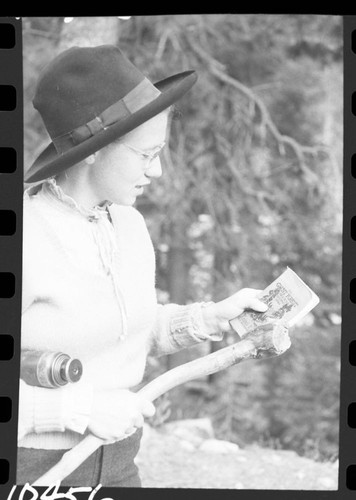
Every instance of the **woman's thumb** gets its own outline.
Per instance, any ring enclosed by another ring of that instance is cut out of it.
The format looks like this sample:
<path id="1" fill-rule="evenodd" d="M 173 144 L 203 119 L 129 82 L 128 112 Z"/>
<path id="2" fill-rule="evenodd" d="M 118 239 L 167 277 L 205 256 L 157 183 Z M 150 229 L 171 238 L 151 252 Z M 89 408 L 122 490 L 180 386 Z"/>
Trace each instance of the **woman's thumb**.
<path id="1" fill-rule="evenodd" d="M 154 407 L 153 403 L 148 400 L 143 400 L 142 409 L 142 414 L 147 417 L 151 417 L 155 414 L 156 410 L 155 405 Z"/>

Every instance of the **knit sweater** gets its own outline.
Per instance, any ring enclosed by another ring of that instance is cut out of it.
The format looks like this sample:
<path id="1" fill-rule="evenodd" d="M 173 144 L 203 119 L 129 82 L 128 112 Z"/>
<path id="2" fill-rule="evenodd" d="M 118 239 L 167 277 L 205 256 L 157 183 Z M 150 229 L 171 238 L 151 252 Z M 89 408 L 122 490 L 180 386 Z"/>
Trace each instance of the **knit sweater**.
<path id="1" fill-rule="evenodd" d="M 91 412 L 93 391 L 112 388 L 132 389 L 142 381 L 148 354 L 161 356 L 206 340 L 220 340 L 222 335 L 204 323 L 201 307 L 205 304 L 196 303 L 185 306 L 174 304 L 161 305 L 157 303 L 155 284 L 155 253 L 144 219 L 135 207 L 110 204 L 86 210 L 63 192 L 53 178 L 24 192 L 22 314 L 21 349 L 59 351 L 81 360 L 84 374 L 79 382 L 55 389 L 30 386 L 20 380 L 19 419 L 19 446 L 46 449 L 68 449 L 77 444 L 85 435 Z"/>

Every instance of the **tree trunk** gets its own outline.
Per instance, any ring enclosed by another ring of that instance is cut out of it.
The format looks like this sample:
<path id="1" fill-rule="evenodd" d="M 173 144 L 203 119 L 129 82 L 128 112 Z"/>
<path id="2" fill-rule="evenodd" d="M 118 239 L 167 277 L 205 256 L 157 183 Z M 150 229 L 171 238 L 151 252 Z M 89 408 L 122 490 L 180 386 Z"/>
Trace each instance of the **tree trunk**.
<path id="1" fill-rule="evenodd" d="M 229 254 L 227 252 L 220 249 L 215 251 L 214 258 L 214 268 L 213 281 L 212 285 L 213 291 L 214 301 L 218 301 L 224 299 L 226 294 L 226 288 L 225 284 L 220 277 L 227 275 L 226 270 L 227 263 L 229 262 L 230 258 Z M 219 377 L 223 375 L 219 373 L 211 373 L 208 378 L 208 383 L 211 384 L 215 383 Z M 210 352 L 212 353 L 222 348 L 220 342 L 210 342 Z"/>
<path id="2" fill-rule="evenodd" d="M 279 400 L 278 393 L 281 368 L 279 364 L 275 359 L 272 359 L 264 365 L 265 381 L 264 385 L 265 389 L 263 409 L 264 417 L 266 418 L 269 435 L 272 439 L 280 439 L 283 428 L 283 424 L 279 421 L 276 410 Z"/>
<path id="3" fill-rule="evenodd" d="M 189 255 L 190 251 L 186 244 L 188 239 L 186 236 L 186 225 L 183 221 L 179 223 L 172 223 L 170 230 L 170 237 L 171 243 L 168 258 L 168 290 L 171 303 L 175 303 L 183 305 L 187 302 L 188 295 L 187 292 L 189 285 Z M 170 369 L 185 362 L 187 357 L 186 352 L 183 350 L 167 357 L 167 369 Z"/>

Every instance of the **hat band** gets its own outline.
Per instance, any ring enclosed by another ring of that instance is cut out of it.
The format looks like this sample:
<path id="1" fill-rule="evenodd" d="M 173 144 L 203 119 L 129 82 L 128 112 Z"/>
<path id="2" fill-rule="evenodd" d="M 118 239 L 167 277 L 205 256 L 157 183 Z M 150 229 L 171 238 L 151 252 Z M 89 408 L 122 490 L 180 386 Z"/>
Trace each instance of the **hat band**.
<path id="1" fill-rule="evenodd" d="M 110 106 L 92 120 L 85 124 L 78 127 L 70 132 L 52 139 L 52 141 L 58 153 L 62 154 L 69 150 L 117 122 L 129 116 L 143 107 L 158 97 L 162 93 L 146 78 L 145 78 L 124 97 Z"/>

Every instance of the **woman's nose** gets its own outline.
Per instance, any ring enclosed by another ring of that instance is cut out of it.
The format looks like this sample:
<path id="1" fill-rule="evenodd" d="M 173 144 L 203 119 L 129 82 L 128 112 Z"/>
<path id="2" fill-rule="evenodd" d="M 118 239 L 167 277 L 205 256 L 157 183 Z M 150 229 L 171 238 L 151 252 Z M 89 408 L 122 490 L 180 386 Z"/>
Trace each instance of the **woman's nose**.
<path id="1" fill-rule="evenodd" d="M 150 178 L 159 178 L 162 174 L 161 159 L 158 157 L 151 161 L 151 162 L 145 173 L 146 176 Z"/>

